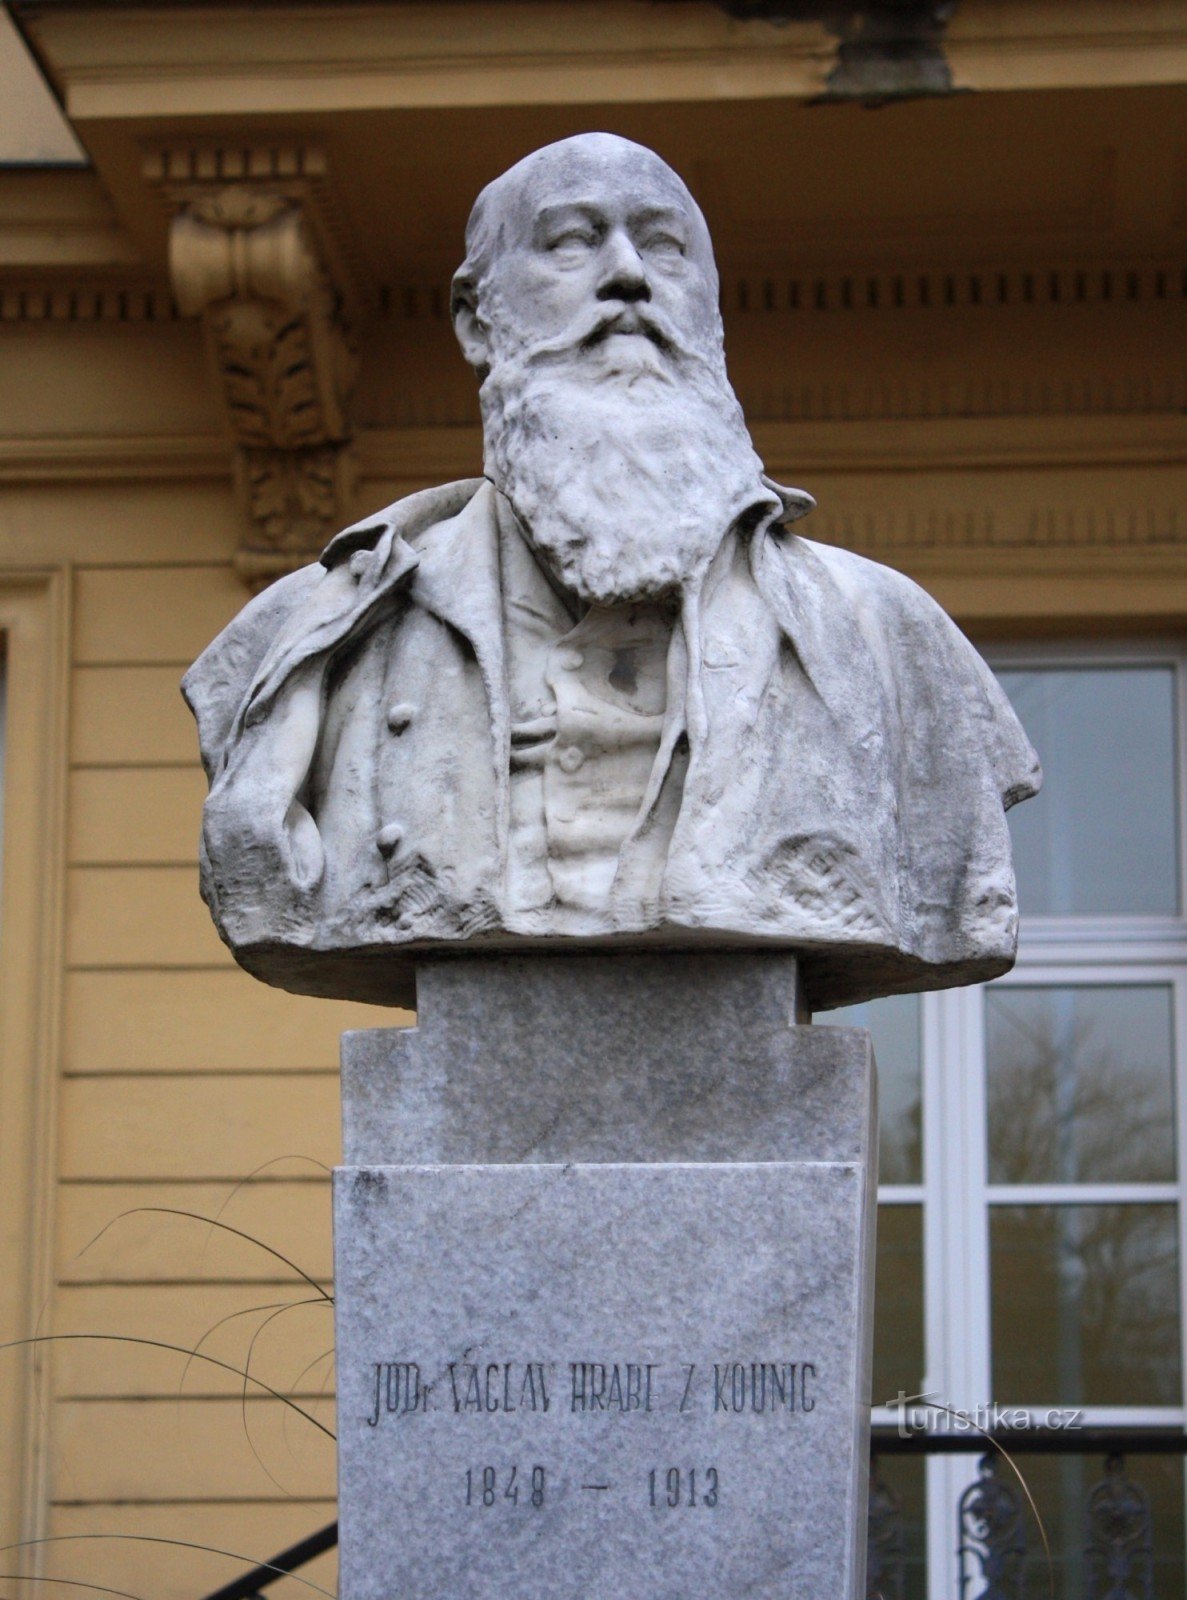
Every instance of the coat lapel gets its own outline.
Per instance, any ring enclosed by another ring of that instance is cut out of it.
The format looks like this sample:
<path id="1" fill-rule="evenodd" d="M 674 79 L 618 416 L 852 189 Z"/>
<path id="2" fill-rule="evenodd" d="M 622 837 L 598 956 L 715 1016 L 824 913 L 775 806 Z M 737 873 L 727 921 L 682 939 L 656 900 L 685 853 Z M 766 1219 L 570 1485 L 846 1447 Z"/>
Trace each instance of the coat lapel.
<path id="1" fill-rule="evenodd" d="M 457 515 L 431 528 L 420 543 L 419 562 L 410 581 L 410 599 L 462 635 L 473 649 L 486 692 L 492 731 L 492 751 L 501 855 L 505 857 L 509 823 L 510 712 L 504 643 L 495 490 L 485 481 Z"/>

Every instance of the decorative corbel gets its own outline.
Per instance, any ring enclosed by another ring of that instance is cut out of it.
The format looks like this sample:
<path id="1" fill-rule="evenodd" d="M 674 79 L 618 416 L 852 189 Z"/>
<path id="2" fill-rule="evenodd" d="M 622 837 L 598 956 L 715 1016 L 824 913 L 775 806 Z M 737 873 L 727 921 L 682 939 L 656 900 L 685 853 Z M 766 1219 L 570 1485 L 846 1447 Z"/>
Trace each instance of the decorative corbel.
<path id="1" fill-rule="evenodd" d="M 235 564 L 245 580 L 255 588 L 315 558 L 334 531 L 348 520 L 354 473 L 348 401 L 357 371 L 351 277 L 335 244 L 313 178 L 324 177 L 324 166 L 309 151 L 296 152 L 286 164 L 270 149 L 254 161 L 250 152 L 235 151 L 230 166 L 224 152 L 164 152 L 149 167 L 175 209 L 170 228 L 169 253 L 173 290 L 181 313 L 202 318 L 208 351 L 234 443 L 235 479 L 248 524 Z"/>

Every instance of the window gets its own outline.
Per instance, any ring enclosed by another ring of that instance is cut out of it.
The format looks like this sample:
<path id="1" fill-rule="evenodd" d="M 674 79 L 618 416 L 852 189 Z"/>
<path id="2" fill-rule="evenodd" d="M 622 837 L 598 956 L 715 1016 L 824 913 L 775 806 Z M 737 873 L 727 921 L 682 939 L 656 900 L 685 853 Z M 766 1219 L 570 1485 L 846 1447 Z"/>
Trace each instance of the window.
<path id="1" fill-rule="evenodd" d="M 1025 1408 L 1041 1423 L 1050 1411 L 1081 1412 L 1084 1425 L 1183 1424 L 1185 1351 L 1183 1183 L 1187 1154 L 1187 974 L 1181 761 L 1187 658 L 1172 647 L 1128 651 L 1012 650 L 993 663 L 1045 766 L 1044 792 L 1010 813 L 1022 918 L 1018 966 L 991 986 L 881 1001 L 820 1019 L 867 1024 L 873 1034 L 883 1102 L 874 1402 L 923 1392 L 981 1418 L 991 1404 Z M 894 1465 L 893 1481 L 907 1512 L 926 1499 L 926 1545 L 908 1575 L 911 1595 L 956 1593 L 956 1504 L 975 1474 L 975 1456 L 941 1455 Z M 1027 1458 L 1023 1467 L 1045 1519 L 1065 1600 L 1083 1593 L 1083 1506 L 1103 1467 L 1100 1457 Z M 1130 1468 L 1153 1498 L 1156 1594 L 1167 1600 L 1184 1596 L 1184 1476 L 1179 1458 L 1148 1458 Z M 1035 1582 L 1045 1583 L 1040 1550 L 1031 1549 Z"/>

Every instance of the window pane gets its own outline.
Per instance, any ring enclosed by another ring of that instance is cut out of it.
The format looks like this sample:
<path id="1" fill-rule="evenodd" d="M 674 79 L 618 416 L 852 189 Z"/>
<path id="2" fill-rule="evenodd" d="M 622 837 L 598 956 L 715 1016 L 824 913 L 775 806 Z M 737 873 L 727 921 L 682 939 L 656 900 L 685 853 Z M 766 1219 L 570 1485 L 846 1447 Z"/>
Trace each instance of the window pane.
<path id="1" fill-rule="evenodd" d="M 1176 1207 L 1169 1205 L 1093 1205 L 990 1207 L 993 1397 L 1000 1403 L 1024 1405 L 1178 1405 L 1181 1401 Z"/>
<path id="2" fill-rule="evenodd" d="M 1171 1181 L 1175 1178 L 1172 993 L 1169 985 L 1044 987 L 997 985 L 985 990 L 990 1182 L 997 1183 L 1115 1181 Z"/>
<path id="3" fill-rule="evenodd" d="M 1042 761 L 1045 777 L 1042 794 L 1009 812 L 1022 914 L 1175 914 L 1178 909 L 1176 754 L 1173 668 L 1168 667 L 1005 670 L 998 675 Z"/>
<path id="4" fill-rule="evenodd" d="M 923 1281 L 922 1206 L 893 1204 L 878 1207 L 875 1297 L 875 1322 L 872 1394 L 873 1403 L 882 1405 L 894 1403 L 900 1392 L 909 1397 L 921 1393 L 924 1364 L 923 1343 Z"/>
<path id="5" fill-rule="evenodd" d="M 871 1032 L 877 1068 L 880 1127 L 879 1181 L 883 1183 L 916 1183 L 922 1181 L 921 1038 L 921 1006 L 917 994 L 890 997 L 828 1012 L 828 1024 L 863 1027 Z"/>

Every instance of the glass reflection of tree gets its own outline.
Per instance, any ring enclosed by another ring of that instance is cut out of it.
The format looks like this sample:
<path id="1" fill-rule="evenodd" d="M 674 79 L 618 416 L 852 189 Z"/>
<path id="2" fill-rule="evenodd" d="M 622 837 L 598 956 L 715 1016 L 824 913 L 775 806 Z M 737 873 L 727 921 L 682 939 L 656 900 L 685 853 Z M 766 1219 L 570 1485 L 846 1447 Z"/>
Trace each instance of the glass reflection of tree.
<path id="1" fill-rule="evenodd" d="M 920 1179 L 922 1136 L 922 1103 L 917 1092 L 912 1101 L 893 1118 L 883 1112 L 880 1130 L 879 1155 L 879 1183 L 903 1185 L 918 1183 Z"/>
<path id="2" fill-rule="evenodd" d="M 1012 1207 L 998 1218 L 997 1274 L 1004 1277 L 1007 1246 L 1028 1279 L 1053 1278 L 1054 1306 L 1032 1309 L 1053 1314 L 1054 1394 L 998 1395 L 999 1400 L 1122 1403 L 1178 1403 L 1177 1262 L 1173 1210 L 1167 1205 L 1089 1203 Z M 1074 990 L 1031 993 L 1044 1003 L 1027 1005 L 999 990 L 992 997 L 989 1095 L 990 1177 L 995 1184 L 1076 1183 L 1174 1177 L 1168 1074 L 1121 1059 L 1100 1037 L 1094 1021 L 1077 1014 Z M 1041 1322 L 1032 1332 L 1014 1318 L 1009 1337 L 1029 1368 L 1043 1342 Z M 998 1306 L 999 1327 L 1012 1308 Z M 1030 1300 L 1023 1282 L 1017 1299 Z"/>

